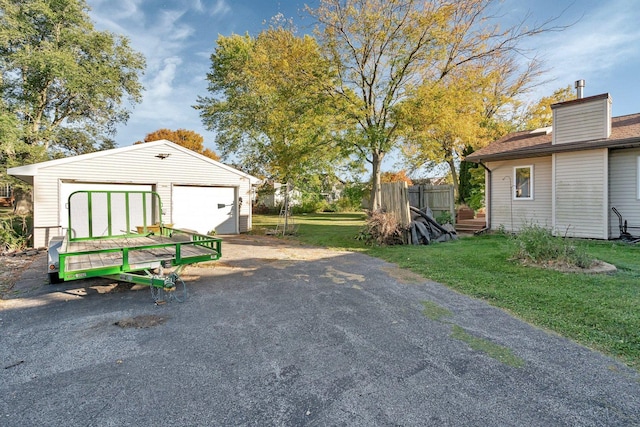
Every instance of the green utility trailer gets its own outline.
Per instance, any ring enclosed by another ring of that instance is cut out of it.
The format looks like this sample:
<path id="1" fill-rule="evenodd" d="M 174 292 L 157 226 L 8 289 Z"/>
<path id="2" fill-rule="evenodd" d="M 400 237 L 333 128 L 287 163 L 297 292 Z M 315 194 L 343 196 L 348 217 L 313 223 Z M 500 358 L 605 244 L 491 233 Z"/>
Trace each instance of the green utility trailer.
<path id="1" fill-rule="evenodd" d="M 220 259 L 221 253 L 221 239 L 187 230 L 178 229 L 162 224 L 162 205 L 158 193 L 143 191 L 76 191 L 68 197 L 68 226 L 65 236 L 55 237 L 50 241 L 48 271 L 51 283 L 96 277 L 105 277 L 121 281 L 149 285 L 156 302 L 164 301 L 165 296 L 171 296 L 180 301 L 186 296 L 186 289 L 179 275 L 183 268 L 189 264 Z M 175 268 L 168 276 L 163 274 L 164 268 Z"/>

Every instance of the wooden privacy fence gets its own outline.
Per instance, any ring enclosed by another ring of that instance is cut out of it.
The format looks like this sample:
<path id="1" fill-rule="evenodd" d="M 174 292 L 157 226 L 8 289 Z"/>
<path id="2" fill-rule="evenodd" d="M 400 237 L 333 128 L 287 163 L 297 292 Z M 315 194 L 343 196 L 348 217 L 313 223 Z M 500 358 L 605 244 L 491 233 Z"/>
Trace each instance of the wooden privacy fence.
<path id="1" fill-rule="evenodd" d="M 453 185 L 415 185 L 408 188 L 409 202 L 410 206 L 417 208 L 424 211 L 428 207 L 433 213 L 434 217 L 437 217 L 444 212 L 449 212 L 452 219 L 455 219 L 454 189 Z"/>
<path id="2" fill-rule="evenodd" d="M 406 182 L 393 182 L 391 183 L 385 183 L 381 184 L 381 207 L 387 212 L 394 213 L 400 226 L 407 227 L 411 224 L 411 218 L 409 202 L 408 188 Z"/>

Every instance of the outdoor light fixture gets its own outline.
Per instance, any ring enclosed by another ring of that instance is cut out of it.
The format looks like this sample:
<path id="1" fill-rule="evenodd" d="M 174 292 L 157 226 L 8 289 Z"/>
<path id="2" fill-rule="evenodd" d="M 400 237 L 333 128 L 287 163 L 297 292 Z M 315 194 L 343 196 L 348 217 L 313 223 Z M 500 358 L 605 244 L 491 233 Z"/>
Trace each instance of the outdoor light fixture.
<path id="1" fill-rule="evenodd" d="M 170 154 L 168 153 L 161 153 L 154 156 L 162 160 L 170 156 Z"/>

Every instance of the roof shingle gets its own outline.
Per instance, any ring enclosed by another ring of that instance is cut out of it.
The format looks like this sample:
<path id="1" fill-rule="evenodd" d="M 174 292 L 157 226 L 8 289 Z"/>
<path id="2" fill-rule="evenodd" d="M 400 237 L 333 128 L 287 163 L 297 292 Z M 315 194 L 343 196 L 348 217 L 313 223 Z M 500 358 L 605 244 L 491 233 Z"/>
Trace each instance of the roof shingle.
<path id="1" fill-rule="evenodd" d="M 552 133 L 546 134 L 532 134 L 530 130 L 511 133 L 497 140 L 467 156 L 465 160 L 473 162 L 480 162 L 492 160 L 503 160 L 548 155 L 555 152 L 575 151 L 596 148 L 609 147 L 613 148 L 622 147 L 640 146 L 640 113 L 622 116 L 612 118 L 610 137 L 588 141 L 552 145 Z"/>

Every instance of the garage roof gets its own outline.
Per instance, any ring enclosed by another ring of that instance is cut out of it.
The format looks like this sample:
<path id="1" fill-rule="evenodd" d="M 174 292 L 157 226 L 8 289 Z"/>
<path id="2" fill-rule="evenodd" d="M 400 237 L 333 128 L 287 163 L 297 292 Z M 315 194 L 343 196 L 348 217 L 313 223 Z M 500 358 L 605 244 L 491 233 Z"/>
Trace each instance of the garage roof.
<path id="1" fill-rule="evenodd" d="M 192 156 L 197 157 L 227 171 L 248 179 L 251 184 L 255 184 L 261 181 L 258 178 L 205 156 L 167 140 L 158 140 L 156 141 L 101 151 L 58 159 L 17 167 L 9 168 L 6 173 L 30 184 L 33 184 L 33 177 L 37 175 L 40 170 L 46 168 L 76 162 L 99 158 L 105 156 L 143 149 L 147 150 L 156 147 L 158 148 L 158 156 L 163 153 L 162 147 L 168 146 Z"/>

